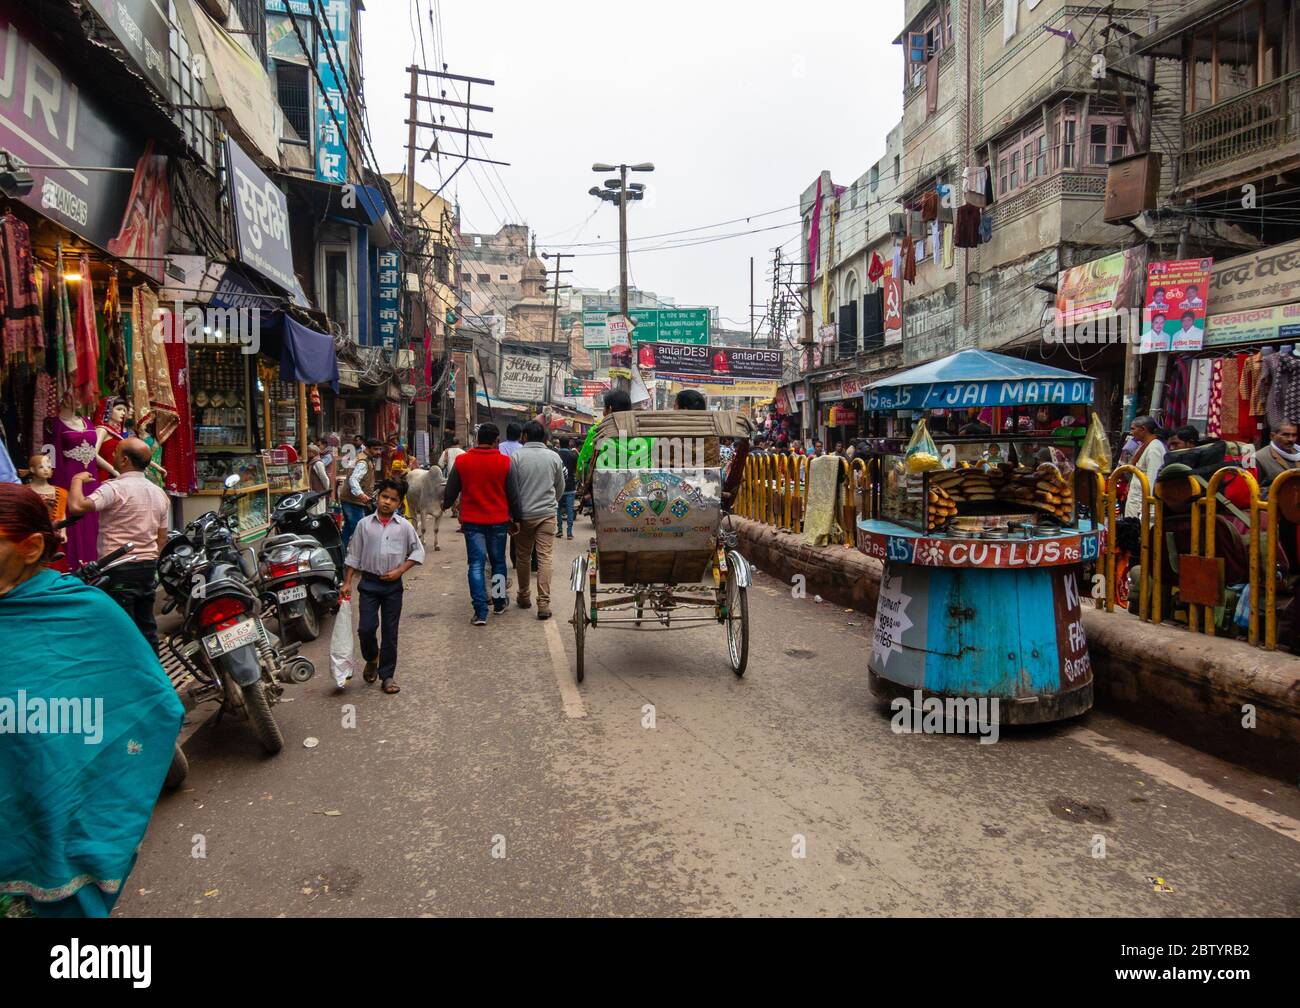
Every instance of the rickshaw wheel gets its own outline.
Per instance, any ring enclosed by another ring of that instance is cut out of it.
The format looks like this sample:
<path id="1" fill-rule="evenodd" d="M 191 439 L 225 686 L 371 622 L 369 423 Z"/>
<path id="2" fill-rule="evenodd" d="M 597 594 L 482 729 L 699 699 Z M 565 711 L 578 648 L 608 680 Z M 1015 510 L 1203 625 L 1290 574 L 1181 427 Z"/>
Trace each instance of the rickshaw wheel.
<path id="1" fill-rule="evenodd" d="M 749 631 L 747 589 L 737 583 L 733 572 L 728 571 L 726 586 L 727 619 L 726 625 L 728 652 L 733 671 L 738 678 L 744 675 L 747 664 L 749 645 Z"/>
<path id="2" fill-rule="evenodd" d="M 584 645 L 587 614 L 584 602 L 584 593 L 580 588 L 575 594 L 575 602 L 574 615 L 572 620 L 575 638 L 575 658 L 576 680 L 580 685 L 584 679 Z"/>

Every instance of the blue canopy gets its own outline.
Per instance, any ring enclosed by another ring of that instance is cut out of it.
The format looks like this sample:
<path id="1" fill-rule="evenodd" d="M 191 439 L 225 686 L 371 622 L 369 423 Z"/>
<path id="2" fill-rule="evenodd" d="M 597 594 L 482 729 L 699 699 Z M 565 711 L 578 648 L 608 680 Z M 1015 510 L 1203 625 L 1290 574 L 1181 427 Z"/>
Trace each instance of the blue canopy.
<path id="1" fill-rule="evenodd" d="M 1019 358 L 971 349 L 895 374 L 867 386 L 863 394 L 866 410 L 881 411 L 1085 404 L 1093 401 L 1094 380 L 1084 375 Z"/>

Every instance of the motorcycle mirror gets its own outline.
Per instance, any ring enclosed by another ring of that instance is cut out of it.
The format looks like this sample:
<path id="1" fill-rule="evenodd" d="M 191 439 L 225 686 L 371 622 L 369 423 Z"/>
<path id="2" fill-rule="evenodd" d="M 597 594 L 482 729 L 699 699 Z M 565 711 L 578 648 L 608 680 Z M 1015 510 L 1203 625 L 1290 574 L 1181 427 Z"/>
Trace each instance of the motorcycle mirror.
<path id="1" fill-rule="evenodd" d="M 224 481 L 224 485 L 226 489 L 233 489 L 241 483 L 241 477 L 236 473 L 231 473 Z"/>

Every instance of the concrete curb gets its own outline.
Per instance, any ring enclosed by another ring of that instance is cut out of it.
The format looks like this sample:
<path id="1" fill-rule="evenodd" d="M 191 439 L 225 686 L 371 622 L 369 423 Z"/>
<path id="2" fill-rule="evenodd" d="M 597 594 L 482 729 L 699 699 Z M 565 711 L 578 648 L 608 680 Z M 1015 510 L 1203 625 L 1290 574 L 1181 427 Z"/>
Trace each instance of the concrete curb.
<path id="1" fill-rule="evenodd" d="M 1110 613 L 1085 607 L 1083 613 L 1094 672 L 1097 705 L 1194 747 L 1295 783 L 1300 772 L 1300 658 L 1285 652 L 1270 652 L 1236 641 L 1193 634 L 1182 628 L 1143 623 L 1127 613 Z M 884 565 L 849 546 L 809 547 L 800 536 L 733 515 L 730 526 L 739 534 L 742 553 L 762 571 L 788 582 L 796 573 L 805 576 L 807 593 L 874 615 Z M 1254 706 L 1255 727 L 1244 728 L 1245 705 Z"/>

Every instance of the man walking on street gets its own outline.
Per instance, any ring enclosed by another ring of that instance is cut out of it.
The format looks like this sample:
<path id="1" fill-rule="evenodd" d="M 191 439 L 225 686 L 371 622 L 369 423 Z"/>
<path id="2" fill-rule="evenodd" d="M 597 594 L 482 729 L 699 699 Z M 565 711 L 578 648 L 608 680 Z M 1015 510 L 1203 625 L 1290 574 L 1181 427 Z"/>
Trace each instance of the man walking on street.
<path id="1" fill-rule="evenodd" d="M 537 619 L 543 620 L 551 618 L 550 591 L 553 546 L 557 528 L 556 515 L 565 484 L 565 466 L 559 455 L 546 447 L 546 428 L 535 420 L 527 423 L 522 430 L 523 444 L 510 460 L 509 477 L 511 517 L 515 524 L 515 564 L 518 581 L 517 606 L 522 609 L 530 609 L 530 558 L 535 546 L 538 558 L 537 581 L 538 608 Z"/>
<path id="2" fill-rule="evenodd" d="M 399 626 L 404 590 L 401 578 L 414 566 L 424 562 L 424 548 L 414 526 L 399 514 L 407 489 L 406 481 L 386 477 L 376 485 L 376 512 L 363 518 L 357 523 L 347 551 L 345 579 L 340 591 L 340 599 L 351 600 L 354 577 L 359 573 L 360 615 L 358 629 L 361 653 L 365 663 L 363 679 L 370 684 L 378 677 L 386 694 L 397 694 L 401 689 L 395 682 Z M 382 618 L 382 645 L 377 636 Z"/>
<path id="3" fill-rule="evenodd" d="M 382 456 L 383 442 L 378 439 L 370 439 L 356 456 L 355 462 L 339 494 L 345 519 L 342 533 L 342 542 L 346 551 L 357 524 L 365 517 L 368 508 L 372 505 L 376 482 L 377 462 Z"/>
<path id="4" fill-rule="evenodd" d="M 491 597 L 493 612 L 500 614 L 507 608 L 505 544 L 512 511 L 507 483 L 511 460 L 497 449 L 498 428 L 493 423 L 483 423 L 478 430 L 477 446 L 461 455 L 448 475 L 442 503 L 444 511 L 449 510 L 459 496 L 461 521 L 467 549 L 469 590 L 473 606 L 472 625 L 486 626 L 489 606 L 489 593 L 485 584 L 485 567 L 490 556 L 492 575 Z"/>
<path id="5" fill-rule="evenodd" d="M 152 458 L 152 449 L 140 438 L 126 438 L 118 444 L 112 461 L 120 476 L 103 483 L 87 498 L 81 488 L 91 474 L 82 472 L 74 476 L 70 486 L 67 507 L 70 516 L 80 516 L 94 511 L 99 513 L 98 554 L 101 558 L 129 542 L 135 544 L 123 561 L 110 570 L 104 589 L 132 618 L 156 653 L 160 649 L 154 607 L 156 590 L 155 569 L 160 551 L 166 542 L 170 516 L 170 503 L 165 493 L 145 477 Z"/>
<path id="6" fill-rule="evenodd" d="M 501 454 L 510 457 L 521 447 L 521 427 L 518 423 L 512 422 L 507 424 L 506 431 L 506 438 L 500 442 L 498 448 Z"/>
<path id="7" fill-rule="evenodd" d="M 578 452 L 572 448 L 570 438 L 560 437 L 558 453 L 564 467 L 565 478 L 564 487 L 557 513 L 557 538 L 562 530 L 567 519 L 567 538 L 572 540 L 575 515 L 576 471 L 578 459 Z"/>

